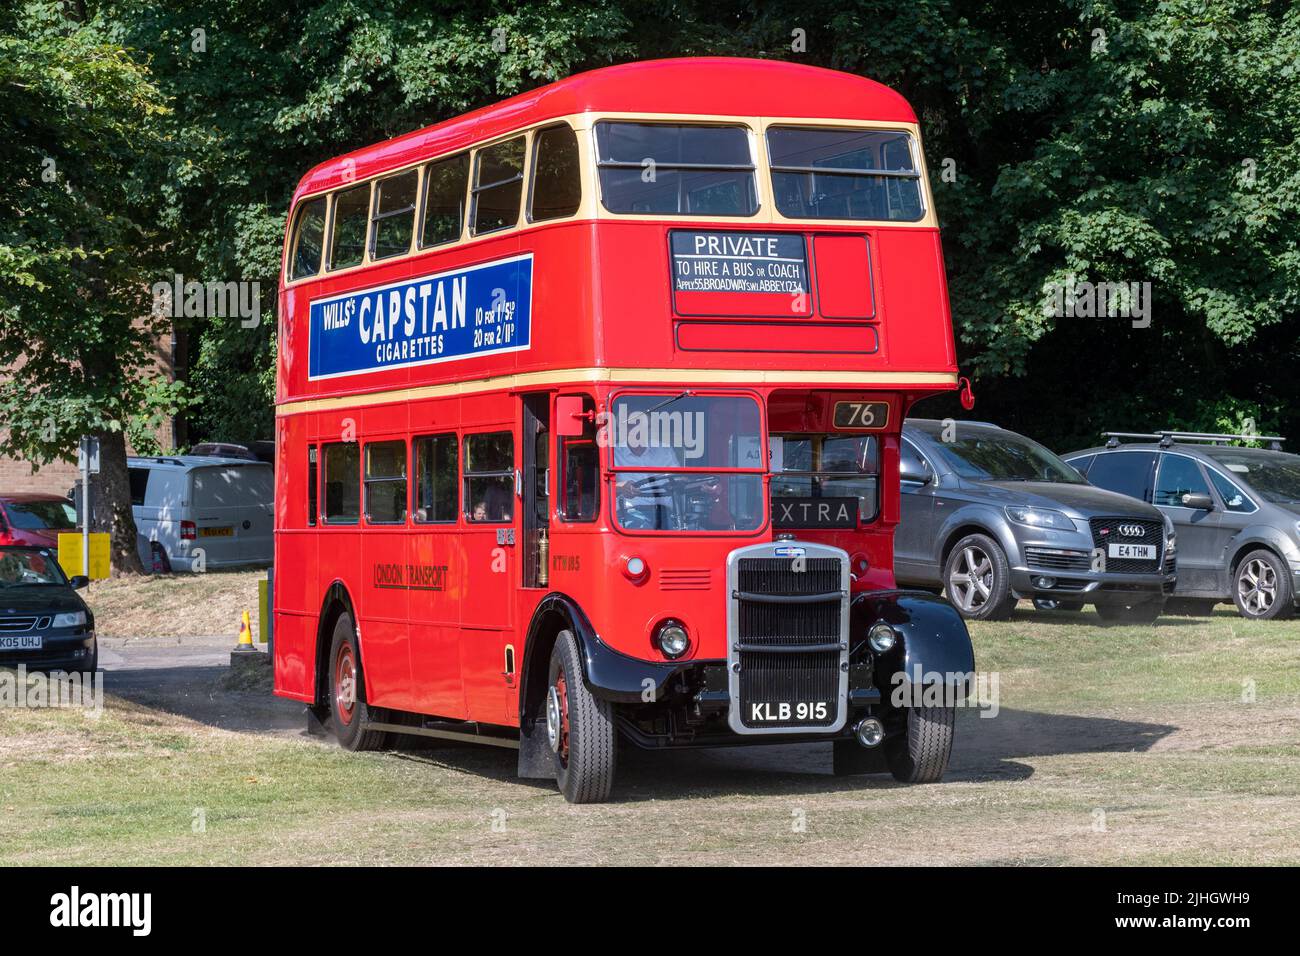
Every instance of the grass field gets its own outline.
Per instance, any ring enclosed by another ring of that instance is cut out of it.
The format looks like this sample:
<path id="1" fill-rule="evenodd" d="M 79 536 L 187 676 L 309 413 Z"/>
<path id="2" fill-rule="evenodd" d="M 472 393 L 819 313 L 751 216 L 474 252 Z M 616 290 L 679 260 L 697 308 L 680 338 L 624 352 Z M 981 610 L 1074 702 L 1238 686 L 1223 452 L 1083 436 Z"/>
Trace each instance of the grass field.
<path id="1" fill-rule="evenodd" d="M 1001 712 L 991 720 L 962 712 L 951 770 L 942 785 L 905 788 L 887 777 L 833 778 L 826 746 L 662 754 L 623 752 L 614 803 L 571 808 L 548 783 L 514 780 L 512 752 L 467 746 L 351 755 L 326 742 L 285 731 L 219 729 L 202 708 L 150 706 L 113 696 L 99 719 L 70 711 L 0 710 L 0 864 L 666 863 L 859 864 L 1067 863 L 1281 864 L 1300 860 L 1300 623 L 1245 624 L 1223 607 L 1212 619 L 1163 617 L 1155 626 L 1100 628 L 1092 613 L 1045 615 L 1022 609 L 1011 622 L 974 626 L 978 666 L 999 673 Z M 229 683 L 221 669 L 211 667 L 212 681 L 198 696 L 217 709 L 256 711 L 260 694 Z"/>
<path id="2" fill-rule="evenodd" d="M 131 576 L 96 582 L 83 594 L 95 611 L 97 632 L 102 636 L 127 638 L 178 637 L 238 634 L 241 611 L 249 610 L 253 629 L 257 633 L 258 603 L 258 581 L 267 577 L 264 570 L 211 571 L 201 574 Z"/>

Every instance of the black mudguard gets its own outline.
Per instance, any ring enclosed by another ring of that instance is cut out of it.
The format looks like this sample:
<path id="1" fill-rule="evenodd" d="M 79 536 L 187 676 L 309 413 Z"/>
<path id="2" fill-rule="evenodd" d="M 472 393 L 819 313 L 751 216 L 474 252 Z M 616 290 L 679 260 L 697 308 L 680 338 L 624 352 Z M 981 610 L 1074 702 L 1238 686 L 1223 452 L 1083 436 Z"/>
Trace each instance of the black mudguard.
<path id="1" fill-rule="evenodd" d="M 545 683 L 545 673 L 549 665 L 549 653 L 538 653 L 536 638 L 556 623 L 575 634 L 582 660 L 584 682 L 594 696 L 617 703 L 639 703 L 659 699 L 665 692 L 669 681 L 679 672 L 700 662 L 674 663 L 639 660 L 620 653 L 603 642 L 583 611 L 573 599 L 561 592 L 552 592 L 543 599 L 535 610 L 525 646 L 521 685 L 520 718 L 521 741 L 519 772 L 521 777 L 554 777 L 554 771 L 543 728 L 538 726 L 541 702 L 537 688 Z"/>
<path id="2" fill-rule="evenodd" d="M 960 701 L 966 698 L 974 678 L 975 665 L 973 648 L 965 622 L 947 600 L 927 592 L 891 590 L 862 593 L 853 599 L 850 609 L 850 631 L 855 649 L 866 640 L 870 626 L 881 621 L 889 624 L 898 636 L 895 646 L 883 655 L 873 652 L 875 683 L 887 702 L 901 675 L 903 683 L 927 686 L 939 682 L 953 689 L 953 700 Z"/>

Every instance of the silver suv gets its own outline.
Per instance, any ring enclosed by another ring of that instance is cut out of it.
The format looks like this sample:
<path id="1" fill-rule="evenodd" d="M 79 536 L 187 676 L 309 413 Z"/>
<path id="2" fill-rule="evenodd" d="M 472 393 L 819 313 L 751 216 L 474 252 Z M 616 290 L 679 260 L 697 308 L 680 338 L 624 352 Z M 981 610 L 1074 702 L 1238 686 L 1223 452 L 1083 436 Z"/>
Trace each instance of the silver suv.
<path id="1" fill-rule="evenodd" d="M 1152 506 L 1091 485 L 1072 467 L 1031 439 L 986 423 L 909 419 L 904 423 L 900 469 L 902 514 L 895 536 L 895 575 L 900 584 L 945 589 L 952 604 L 968 619 L 992 619 L 1008 615 L 1018 598 L 1031 598 L 1040 609 L 1078 610 L 1090 602 L 1105 621 L 1149 622 L 1158 617 L 1175 585 L 1175 536 L 1171 522 Z"/>
<path id="2" fill-rule="evenodd" d="M 1281 438 L 1166 431 L 1152 434 L 1106 433 L 1107 446 L 1070 453 L 1066 458 L 1094 484 L 1151 503 L 1174 522 L 1180 547 L 1176 602 L 1183 612 L 1207 614 L 1220 602 L 1233 601 L 1242 617 L 1266 620 L 1293 615 L 1300 586 L 1300 456 L 1281 452 Z M 1235 443 L 1250 440 L 1271 442 L 1271 449 L 1245 447 Z"/>

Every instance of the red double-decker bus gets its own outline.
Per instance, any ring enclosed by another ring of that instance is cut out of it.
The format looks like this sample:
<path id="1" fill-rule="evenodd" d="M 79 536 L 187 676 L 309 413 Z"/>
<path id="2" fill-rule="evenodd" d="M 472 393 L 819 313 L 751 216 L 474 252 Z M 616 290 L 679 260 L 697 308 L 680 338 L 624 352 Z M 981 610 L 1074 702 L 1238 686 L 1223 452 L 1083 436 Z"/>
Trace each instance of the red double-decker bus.
<path id="1" fill-rule="evenodd" d="M 831 740 L 836 773 L 887 771 L 908 782 L 938 780 L 950 755 L 954 708 L 975 665 L 964 624 L 940 598 L 893 589 L 892 534 L 899 517 L 899 427 L 913 402 L 959 384 L 938 230 L 914 113 L 898 93 L 862 77 L 779 62 L 713 58 L 638 63 L 592 71 L 325 163 L 306 174 L 294 193 L 284 251 L 277 398 L 275 693 L 306 702 L 350 750 L 382 747 L 390 734 L 425 734 L 518 748 L 520 775 L 555 778 L 570 802 L 597 801 L 610 794 L 620 742 L 648 748 Z M 899 696 L 941 686 L 948 696 Z"/>

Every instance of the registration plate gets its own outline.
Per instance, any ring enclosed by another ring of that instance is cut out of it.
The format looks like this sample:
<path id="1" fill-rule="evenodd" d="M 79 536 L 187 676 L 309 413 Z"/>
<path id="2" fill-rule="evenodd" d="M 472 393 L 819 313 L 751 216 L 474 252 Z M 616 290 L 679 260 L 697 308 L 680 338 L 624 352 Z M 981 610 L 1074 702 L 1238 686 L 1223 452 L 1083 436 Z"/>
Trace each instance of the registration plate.
<path id="1" fill-rule="evenodd" d="M 43 646 L 43 637 L 39 635 L 2 635 L 0 639 L 0 651 L 13 650 L 40 650 Z"/>
<path id="2" fill-rule="evenodd" d="M 800 721 L 823 722 L 831 718 L 832 710 L 831 704 L 827 702 L 769 702 L 757 703 L 751 702 L 748 706 L 749 724 L 759 724 L 767 722 L 779 722 Z"/>
<path id="3" fill-rule="evenodd" d="M 1108 556 L 1112 558 L 1147 560 L 1156 560 L 1156 547 L 1152 545 L 1145 545 L 1110 543 L 1108 547 Z"/>
<path id="4" fill-rule="evenodd" d="M 207 527 L 199 529 L 200 536 L 207 537 L 228 537 L 233 536 L 233 527 L 226 526 L 224 527 Z"/>

